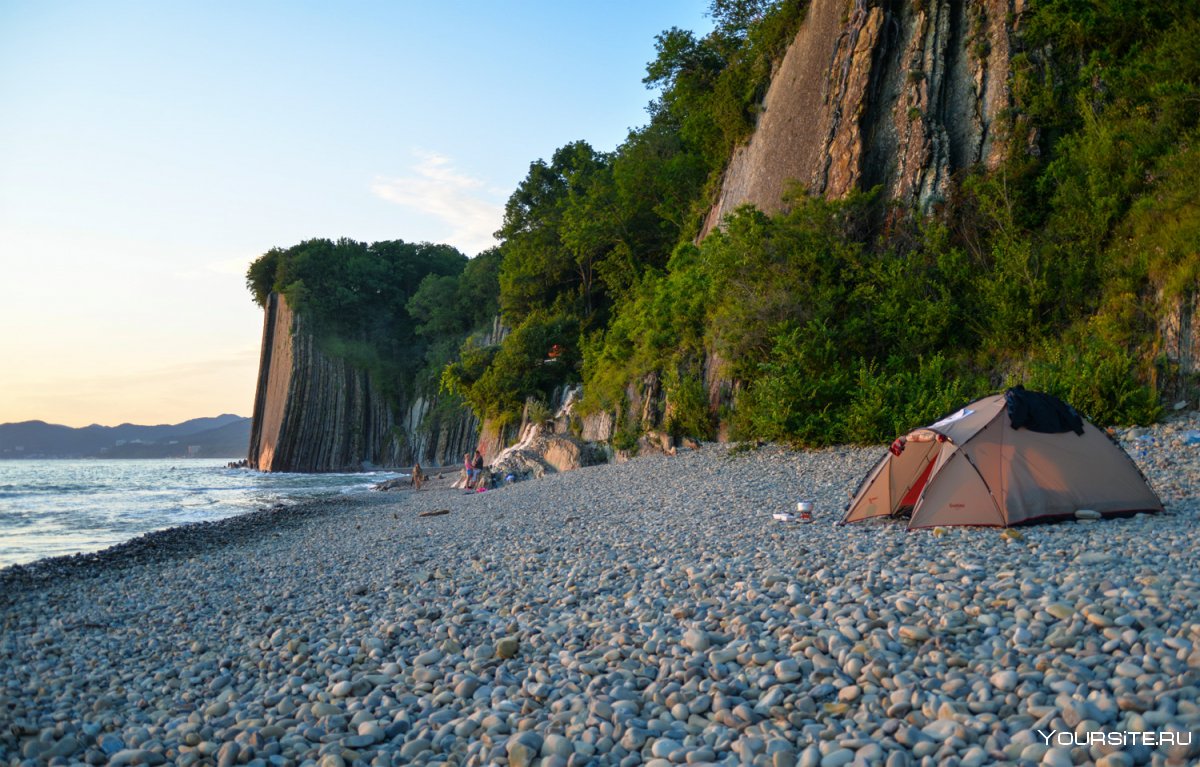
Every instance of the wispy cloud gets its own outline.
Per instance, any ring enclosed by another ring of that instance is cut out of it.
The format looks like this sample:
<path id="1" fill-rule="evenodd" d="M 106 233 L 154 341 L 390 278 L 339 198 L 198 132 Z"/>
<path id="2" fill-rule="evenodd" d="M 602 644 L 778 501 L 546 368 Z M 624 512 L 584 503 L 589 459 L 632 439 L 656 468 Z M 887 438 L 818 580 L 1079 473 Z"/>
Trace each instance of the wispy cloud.
<path id="1" fill-rule="evenodd" d="M 255 260 L 256 256 L 238 256 L 219 260 L 209 261 L 203 266 L 208 272 L 223 275 L 229 275 L 241 277 L 245 275 L 250 264 Z"/>
<path id="2" fill-rule="evenodd" d="M 214 257 L 212 253 L 198 254 L 195 258 L 196 264 L 184 269 L 177 269 L 171 272 L 175 278 L 186 281 L 212 280 L 214 276 L 226 283 L 228 277 L 244 278 L 250 265 L 258 256 L 254 255 L 241 255 L 229 257 Z"/>
<path id="3" fill-rule="evenodd" d="M 493 232 L 499 228 L 502 220 L 503 208 L 494 191 L 488 189 L 484 181 L 470 176 L 456 169 L 451 158 L 435 153 L 422 152 L 417 154 L 419 161 L 413 169 L 412 175 L 396 178 L 378 177 L 371 186 L 372 192 L 379 198 L 416 211 L 441 221 L 449 227 L 449 233 L 439 239 L 457 247 L 471 256 L 495 244 Z"/>

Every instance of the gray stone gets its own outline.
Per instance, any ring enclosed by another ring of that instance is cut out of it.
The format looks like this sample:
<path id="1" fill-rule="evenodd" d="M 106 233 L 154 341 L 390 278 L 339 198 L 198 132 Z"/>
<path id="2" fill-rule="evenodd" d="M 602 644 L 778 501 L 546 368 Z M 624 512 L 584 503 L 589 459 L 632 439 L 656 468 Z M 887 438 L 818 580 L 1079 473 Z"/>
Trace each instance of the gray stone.
<path id="1" fill-rule="evenodd" d="M 108 763 L 112 767 L 123 767 L 127 765 L 156 765 L 163 764 L 168 760 L 160 753 L 145 749 L 125 749 L 112 755 Z"/>
<path id="2" fill-rule="evenodd" d="M 576 751 L 571 740 L 559 734 L 552 733 L 546 735 L 542 744 L 541 753 L 544 756 L 559 756 L 564 758 L 568 758 Z"/>
<path id="3" fill-rule="evenodd" d="M 406 759 L 412 759 L 422 752 L 432 748 L 432 744 L 430 740 L 423 738 L 419 738 L 405 742 L 400 749 L 400 756 Z"/>
<path id="4" fill-rule="evenodd" d="M 99 737 L 98 744 L 103 752 L 110 757 L 125 749 L 125 742 L 118 736 L 111 733 L 107 733 Z"/>
<path id="5" fill-rule="evenodd" d="M 515 637 L 505 637 L 496 642 L 496 656 L 503 659 L 510 659 L 516 656 L 519 648 L 519 640 Z"/>
<path id="6" fill-rule="evenodd" d="M 1006 692 L 1014 690 L 1017 686 L 1019 682 L 1019 677 L 1015 671 L 1005 670 L 993 674 L 990 678 L 991 684 L 997 689 Z"/>
<path id="7" fill-rule="evenodd" d="M 787 658 L 777 662 L 774 666 L 774 675 L 781 683 L 788 683 L 799 679 L 802 675 L 798 662 L 792 658 Z"/>
<path id="8" fill-rule="evenodd" d="M 940 742 L 947 740 L 955 734 L 959 726 L 957 722 L 952 719 L 940 719 L 932 722 L 921 729 L 922 733 L 935 741 Z"/>
<path id="9" fill-rule="evenodd" d="M 1073 767 L 1074 762 L 1069 748 L 1055 746 L 1046 751 L 1041 760 L 1041 764 L 1048 765 L 1048 767 Z"/>
<path id="10" fill-rule="evenodd" d="M 842 767 L 851 763 L 855 758 L 855 752 L 846 748 L 842 748 L 833 751 L 823 757 L 820 762 L 820 767 Z"/>
<path id="11" fill-rule="evenodd" d="M 822 754 L 816 745 L 808 745 L 801 753 L 799 758 L 797 767 L 819 767 L 821 763 Z"/>
<path id="12" fill-rule="evenodd" d="M 702 652 L 706 650 L 710 647 L 710 640 L 706 631 L 693 628 L 685 631 L 682 638 L 681 643 L 684 647 L 694 652 Z"/>
<path id="13" fill-rule="evenodd" d="M 506 751 L 509 767 L 529 767 L 533 760 L 537 754 L 532 748 L 519 740 L 514 738 L 510 738 L 506 747 Z"/>

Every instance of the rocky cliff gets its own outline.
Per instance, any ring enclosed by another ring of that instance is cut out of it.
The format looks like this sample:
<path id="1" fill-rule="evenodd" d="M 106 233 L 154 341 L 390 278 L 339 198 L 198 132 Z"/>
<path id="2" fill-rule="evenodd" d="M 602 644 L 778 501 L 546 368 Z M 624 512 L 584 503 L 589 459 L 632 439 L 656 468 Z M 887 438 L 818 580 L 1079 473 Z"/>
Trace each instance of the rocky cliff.
<path id="1" fill-rule="evenodd" d="M 1194 393 L 1194 381 L 1200 370 L 1200 323 L 1200 292 L 1166 299 L 1161 292 L 1157 298 L 1160 304 L 1167 307 L 1159 326 L 1159 336 L 1161 340 L 1160 354 L 1173 365 L 1167 371 L 1168 379 L 1158 381 L 1159 387 L 1173 397 L 1183 396 L 1188 397 Z"/>
<path id="2" fill-rule="evenodd" d="M 782 209 L 784 193 L 797 182 L 810 192 L 838 198 L 852 190 L 882 186 L 887 197 L 904 205 L 927 208 L 944 196 L 951 174 L 978 162 L 992 168 L 1003 159 L 1005 148 L 1001 116 L 1010 103 L 1007 81 L 1020 0 L 896 2 L 859 0 L 813 0 L 801 28 L 774 74 L 752 139 L 736 151 L 725 173 L 719 196 L 706 219 L 701 238 L 737 207 L 748 202 L 769 213 Z"/>
<path id="3" fill-rule="evenodd" d="M 436 393 L 417 397 L 395 409 L 373 384 L 368 373 L 323 352 L 305 328 L 303 317 L 293 312 L 281 295 L 272 293 L 267 301 L 258 381 L 249 450 L 249 465 L 260 470 L 309 472 L 359 470 L 366 467 L 409 467 L 415 460 L 428 465 L 456 464 L 467 450 L 473 447 L 478 425 L 470 412 L 457 410 L 448 416 L 437 412 Z"/>

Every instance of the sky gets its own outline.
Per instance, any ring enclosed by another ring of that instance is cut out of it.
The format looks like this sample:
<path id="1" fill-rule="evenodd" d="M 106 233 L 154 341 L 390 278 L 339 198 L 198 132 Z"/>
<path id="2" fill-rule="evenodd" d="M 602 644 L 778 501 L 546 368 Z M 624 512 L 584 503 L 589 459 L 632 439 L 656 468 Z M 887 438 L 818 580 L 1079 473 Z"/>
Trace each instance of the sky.
<path id="1" fill-rule="evenodd" d="M 641 83 L 658 33 L 673 26 L 704 32 L 711 28 L 706 0 L 446 2 L 163 2 L 0 0 L 0 423 L 40 419 L 65 425 L 175 422 L 223 413 L 251 416 L 263 319 L 245 287 L 245 267 L 264 251 L 315 237 L 446 242 L 471 256 L 492 245 L 506 199 L 536 161 L 575 139 L 609 151 L 647 121 L 646 106 L 655 95 Z"/>

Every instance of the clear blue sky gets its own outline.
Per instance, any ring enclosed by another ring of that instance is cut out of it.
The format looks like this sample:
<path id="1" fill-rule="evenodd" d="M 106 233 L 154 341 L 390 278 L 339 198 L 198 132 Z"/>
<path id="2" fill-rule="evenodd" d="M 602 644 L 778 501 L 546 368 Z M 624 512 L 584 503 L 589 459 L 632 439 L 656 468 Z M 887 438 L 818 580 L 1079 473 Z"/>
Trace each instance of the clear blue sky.
<path id="1" fill-rule="evenodd" d="M 40 419 L 69 425 L 172 422 L 226 411 L 250 415 L 262 318 L 243 286 L 245 266 L 262 251 L 313 237 L 450 242 L 471 255 L 490 245 L 505 200 L 535 160 L 576 139 L 609 151 L 646 120 L 645 107 L 653 95 L 640 84 L 658 32 L 673 26 L 706 32 L 708 0 L 580 2 L 73 2 L 0 0 L 0 283 L 0 422 Z"/>

